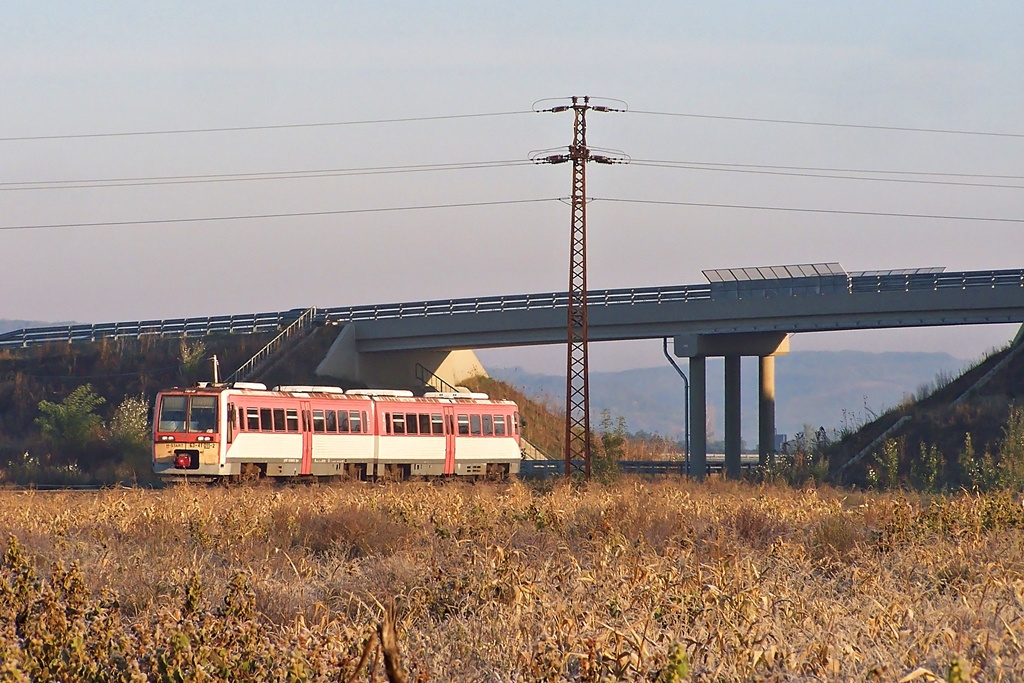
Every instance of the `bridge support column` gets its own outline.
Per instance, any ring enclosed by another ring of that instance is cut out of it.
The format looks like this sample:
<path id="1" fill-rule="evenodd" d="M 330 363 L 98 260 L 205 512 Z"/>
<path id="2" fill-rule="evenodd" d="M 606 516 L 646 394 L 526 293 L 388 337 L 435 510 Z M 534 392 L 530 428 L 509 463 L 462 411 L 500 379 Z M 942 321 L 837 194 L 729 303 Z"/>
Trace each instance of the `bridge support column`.
<path id="1" fill-rule="evenodd" d="M 691 427 L 689 460 L 690 466 L 689 474 L 702 481 L 705 477 L 707 470 L 706 456 L 707 452 L 706 440 L 707 436 L 706 431 L 707 418 L 706 411 L 706 362 L 703 356 L 689 357 L 690 387 L 690 423 Z"/>
<path id="2" fill-rule="evenodd" d="M 760 360 L 759 405 L 759 449 L 761 461 L 774 450 L 775 417 L 774 384 L 774 356 L 789 353 L 789 334 L 782 332 L 680 335 L 674 338 L 674 350 L 676 357 L 689 357 L 691 377 L 691 471 L 701 478 L 706 472 L 706 383 L 705 360 L 708 356 L 725 358 L 725 473 L 728 478 L 739 478 L 742 468 L 741 448 L 740 373 L 742 356 L 758 356 Z"/>
<path id="3" fill-rule="evenodd" d="M 731 479 L 739 479 L 741 474 L 741 355 L 726 355 L 725 360 L 725 406 L 724 425 L 725 475 Z"/>
<path id="4" fill-rule="evenodd" d="M 776 425 L 775 420 L 775 356 L 760 356 L 759 361 L 759 465 L 764 466 L 774 462 Z"/>

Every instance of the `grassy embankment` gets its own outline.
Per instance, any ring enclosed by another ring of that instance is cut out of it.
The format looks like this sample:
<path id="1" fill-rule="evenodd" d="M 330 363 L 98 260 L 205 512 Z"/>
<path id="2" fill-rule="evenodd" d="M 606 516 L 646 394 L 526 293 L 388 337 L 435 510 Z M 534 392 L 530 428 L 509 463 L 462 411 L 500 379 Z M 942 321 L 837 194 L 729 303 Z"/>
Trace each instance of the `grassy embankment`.
<path id="1" fill-rule="evenodd" d="M 173 488 L 165 491 L 115 490 L 87 493 L 0 493 L 0 529 L 13 537 L 0 573 L 0 679 L 13 680 L 384 680 L 376 638 L 382 604 L 397 598 L 400 659 L 411 681 L 600 681 L 895 680 L 921 667 L 953 680 L 1024 681 L 1024 509 L 1019 498 L 1004 494 L 929 497 L 749 486 L 713 480 L 701 487 L 678 479 L 649 483 L 625 478 L 610 486 L 534 488 L 524 484 L 351 484 L 338 487 Z"/>

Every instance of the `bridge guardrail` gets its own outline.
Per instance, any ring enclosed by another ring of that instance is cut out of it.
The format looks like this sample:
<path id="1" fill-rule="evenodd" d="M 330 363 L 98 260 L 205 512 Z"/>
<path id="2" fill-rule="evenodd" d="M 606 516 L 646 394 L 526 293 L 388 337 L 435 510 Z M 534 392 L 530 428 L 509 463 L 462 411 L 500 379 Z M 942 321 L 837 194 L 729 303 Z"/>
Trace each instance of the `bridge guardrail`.
<path id="1" fill-rule="evenodd" d="M 272 332 L 281 330 L 296 320 L 307 308 L 286 311 L 190 318 L 27 328 L 0 335 L 0 348 L 59 342 L 94 341 L 100 338 L 136 337 L 148 335 L 193 335 Z M 340 323 L 448 315 L 476 314 L 486 312 L 566 308 L 569 302 L 566 291 L 515 295 L 352 306 L 317 309 L 316 323 Z M 850 277 L 848 293 L 878 293 L 977 288 L 1024 287 L 1024 269 L 905 274 L 901 275 L 856 275 Z M 712 300 L 711 286 L 707 284 L 642 288 L 590 290 L 586 302 L 592 307 L 671 303 Z"/>
<path id="2" fill-rule="evenodd" d="M 850 293 L 857 293 L 965 289 L 983 287 L 1024 287 L 1024 269 L 1006 269 L 1002 270 L 949 272 L 914 274 L 867 275 L 851 276 L 850 281 Z"/>

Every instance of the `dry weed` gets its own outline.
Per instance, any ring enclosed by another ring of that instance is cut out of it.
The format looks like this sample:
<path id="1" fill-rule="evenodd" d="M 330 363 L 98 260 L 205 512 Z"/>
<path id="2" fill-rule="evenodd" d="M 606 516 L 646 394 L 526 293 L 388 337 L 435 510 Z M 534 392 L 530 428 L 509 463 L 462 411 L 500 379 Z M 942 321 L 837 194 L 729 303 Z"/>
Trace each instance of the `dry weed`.
<path id="1" fill-rule="evenodd" d="M 124 490 L 72 493 L 0 493 L 0 532 L 13 538 L 0 574 L 0 677 L 20 679 L 369 681 L 404 675 L 408 681 L 598 681 L 897 680 L 921 670 L 947 680 L 1024 681 L 1024 510 L 1019 499 L 999 494 L 919 497 L 908 494 L 846 495 L 840 492 L 750 486 L 716 480 L 703 487 L 679 480 L 644 482 L 628 479 L 612 485 L 532 487 L 521 483 L 464 485 L 210 488 L 185 486 L 163 491 Z M 398 596 L 401 610 L 382 609 Z"/>

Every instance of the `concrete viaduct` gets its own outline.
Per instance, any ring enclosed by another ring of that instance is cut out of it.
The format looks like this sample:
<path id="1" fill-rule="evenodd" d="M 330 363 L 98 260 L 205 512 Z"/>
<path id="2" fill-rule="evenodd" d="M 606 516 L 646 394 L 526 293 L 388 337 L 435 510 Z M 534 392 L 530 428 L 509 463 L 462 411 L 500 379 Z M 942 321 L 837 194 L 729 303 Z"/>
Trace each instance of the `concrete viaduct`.
<path id="1" fill-rule="evenodd" d="M 775 420 L 774 356 L 789 352 L 789 334 L 801 332 L 1024 322 L 1024 270 L 945 272 L 941 268 L 847 273 L 838 263 L 704 271 L 709 284 L 656 288 L 591 291 L 588 296 L 589 336 L 591 341 L 673 338 L 675 356 L 689 359 L 690 383 L 691 465 L 697 473 L 706 471 L 706 357 L 725 358 L 725 444 L 727 476 L 740 476 L 740 357 L 759 357 L 759 454 L 765 462 L 774 450 Z M 444 367 L 450 350 L 564 343 L 566 335 L 566 293 L 538 294 L 399 304 L 380 307 L 326 309 L 323 313 L 328 320 L 345 326 L 317 373 L 367 380 L 383 368 L 411 377 L 413 362 L 420 362 L 457 383 L 459 370 Z"/>

